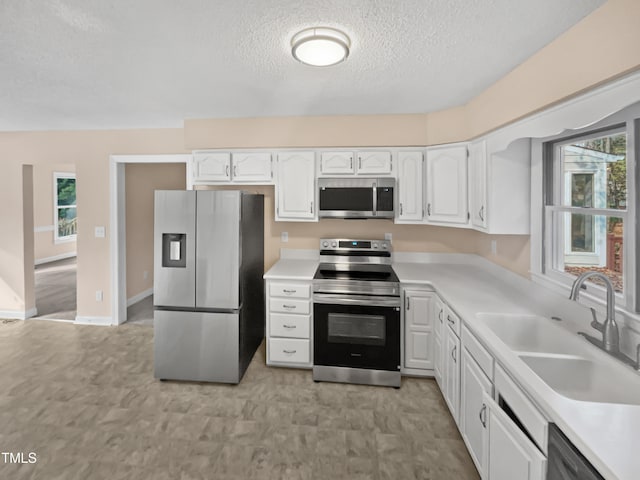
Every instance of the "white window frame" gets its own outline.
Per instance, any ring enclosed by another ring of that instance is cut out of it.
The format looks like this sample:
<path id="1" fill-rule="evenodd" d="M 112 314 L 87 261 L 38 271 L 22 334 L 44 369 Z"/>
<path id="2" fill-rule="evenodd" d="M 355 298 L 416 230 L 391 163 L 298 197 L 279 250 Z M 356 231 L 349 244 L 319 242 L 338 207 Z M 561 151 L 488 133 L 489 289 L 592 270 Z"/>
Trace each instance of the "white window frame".
<path id="1" fill-rule="evenodd" d="M 551 155 L 551 148 L 558 149 L 564 139 L 570 139 L 571 143 L 600 134 L 615 132 L 617 126 L 624 125 L 623 129 L 627 135 L 627 210 L 573 207 L 560 205 L 546 206 L 544 195 L 532 195 L 532 256 L 531 275 L 533 280 L 551 288 L 563 290 L 568 295 L 576 276 L 554 269 L 554 256 L 559 254 L 558 247 L 564 252 L 564 244 L 551 236 L 560 229 L 550 227 L 554 212 L 563 212 L 586 213 L 593 215 L 613 215 L 622 218 L 625 225 L 623 251 L 623 273 L 624 293 L 616 293 L 616 308 L 628 318 L 632 318 L 640 322 L 640 295 L 637 290 L 638 280 L 638 268 L 636 251 L 637 239 L 636 221 L 638 213 L 636 206 L 638 201 L 637 194 L 636 177 L 638 149 L 640 142 L 640 103 L 626 108 L 596 123 L 584 128 L 566 131 L 561 134 L 532 140 L 532 191 L 543 192 L 546 180 L 543 167 L 545 150 Z M 606 302 L 606 289 L 588 282 L 587 291 L 581 294 L 581 302 L 589 306 L 602 309 Z M 558 177 L 561 167 L 560 162 L 555 162 L 554 178 L 561 178 L 552 185 L 547 184 L 547 188 L 555 188 L 554 199 L 561 199 L 561 191 L 562 177 Z"/>
<path id="2" fill-rule="evenodd" d="M 53 177 L 53 210 L 54 219 L 53 217 L 54 231 L 54 243 L 59 244 L 73 242 L 77 240 L 77 234 L 60 237 L 58 234 L 59 231 L 58 226 L 58 213 L 60 208 L 76 208 L 76 214 L 77 212 L 77 190 L 76 193 L 76 204 L 62 207 L 58 206 L 58 179 L 69 178 L 76 180 L 76 190 L 77 188 L 76 173 L 66 172 L 54 172 Z"/>

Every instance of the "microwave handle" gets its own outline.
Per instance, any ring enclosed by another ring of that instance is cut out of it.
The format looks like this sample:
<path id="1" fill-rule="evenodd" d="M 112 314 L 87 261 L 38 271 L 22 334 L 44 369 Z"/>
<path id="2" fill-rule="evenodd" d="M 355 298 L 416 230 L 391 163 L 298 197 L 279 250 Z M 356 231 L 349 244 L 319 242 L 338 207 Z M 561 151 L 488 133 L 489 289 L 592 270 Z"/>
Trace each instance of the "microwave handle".
<path id="1" fill-rule="evenodd" d="M 372 185 L 373 197 L 373 215 L 376 216 L 377 212 L 377 184 L 375 181 Z"/>

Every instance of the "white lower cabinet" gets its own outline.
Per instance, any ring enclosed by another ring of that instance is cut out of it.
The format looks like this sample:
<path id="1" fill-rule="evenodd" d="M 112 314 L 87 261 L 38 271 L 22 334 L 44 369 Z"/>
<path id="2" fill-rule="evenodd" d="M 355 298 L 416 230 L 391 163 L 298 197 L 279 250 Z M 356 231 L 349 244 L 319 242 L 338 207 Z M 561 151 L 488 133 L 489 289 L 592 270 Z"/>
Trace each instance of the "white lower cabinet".
<path id="1" fill-rule="evenodd" d="M 434 292 L 407 288 L 404 292 L 405 322 L 405 334 L 404 367 L 408 368 L 428 371 L 429 375 L 432 371 L 434 358 L 433 345 L 434 334 L 433 329 L 433 320 L 435 300 L 438 296 Z"/>
<path id="2" fill-rule="evenodd" d="M 486 408 L 485 426 L 485 438 L 486 446 L 484 463 L 485 473 L 483 480 L 544 480 L 546 476 L 546 458 L 535 445 L 518 427 L 514 422 L 487 393 L 483 392 L 483 401 Z"/>
<path id="3" fill-rule="evenodd" d="M 444 350 L 443 333 L 444 324 L 445 306 L 444 302 L 437 295 L 434 305 L 434 376 L 441 389 L 443 388 L 442 384 L 443 372 L 443 354 Z"/>
<path id="4" fill-rule="evenodd" d="M 486 449 L 485 427 L 486 419 L 486 406 L 484 402 L 484 393 L 492 395 L 493 385 L 491 381 L 484 373 L 467 349 L 463 346 L 462 350 L 460 408 L 460 431 L 473 461 L 481 475 L 484 479 L 485 468 L 483 463 Z"/>
<path id="5" fill-rule="evenodd" d="M 460 382 L 460 340 L 451 328 L 445 326 L 443 329 L 443 339 L 444 351 L 442 380 L 443 392 L 445 401 L 456 423 L 459 424 L 459 404 Z"/>
<path id="6" fill-rule="evenodd" d="M 269 280 L 266 285 L 267 297 L 267 323 L 266 327 L 267 365 L 304 368 L 310 368 L 312 364 L 312 350 L 311 346 L 312 332 L 312 308 L 310 283 L 284 279 L 279 281 Z"/>

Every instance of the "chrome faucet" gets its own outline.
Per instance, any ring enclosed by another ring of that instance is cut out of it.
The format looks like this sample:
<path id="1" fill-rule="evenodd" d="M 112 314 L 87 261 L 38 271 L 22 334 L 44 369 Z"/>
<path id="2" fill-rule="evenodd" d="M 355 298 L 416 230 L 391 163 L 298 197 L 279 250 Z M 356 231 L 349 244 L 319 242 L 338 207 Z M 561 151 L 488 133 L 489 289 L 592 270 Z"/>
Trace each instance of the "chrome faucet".
<path id="1" fill-rule="evenodd" d="M 580 290 L 587 279 L 592 277 L 596 277 L 604 281 L 607 290 L 606 301 L 606 305 L 607 311 L 605 321 L 602 323 L 598 322 L 595 311 L 592 307 L 591 310 L 593 318 L 591 326 L 603 334 L 602 348 L 606 351 L 615 355 L 619 353 L 619 334 L 618 327 L 615 321 L 615 293 L 613 285 L 610 279 L 602 273 L 595 271 L 587 271 L 579 276 L 573 283 L 569 299 L 577 301 L 579 296 Z M 588 335 L 584 335 L 588 340 Z"/>

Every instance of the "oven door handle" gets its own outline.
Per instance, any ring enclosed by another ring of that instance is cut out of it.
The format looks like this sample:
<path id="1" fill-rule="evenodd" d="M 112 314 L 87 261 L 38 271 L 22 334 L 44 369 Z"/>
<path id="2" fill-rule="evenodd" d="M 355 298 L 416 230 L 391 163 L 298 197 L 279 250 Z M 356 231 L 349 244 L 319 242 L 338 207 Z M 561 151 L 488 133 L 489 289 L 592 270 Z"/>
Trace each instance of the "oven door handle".
<path id="1" fill-rule="evenodd" d="M 352 305 L 377 306 L 388 307 L 400 307 L 401 305 L 400 297 L 383 297 L 377 296 L 355 295 L 325 294 L 317 293 L 313 295 L 313 302 L 321 304 Z"/>

